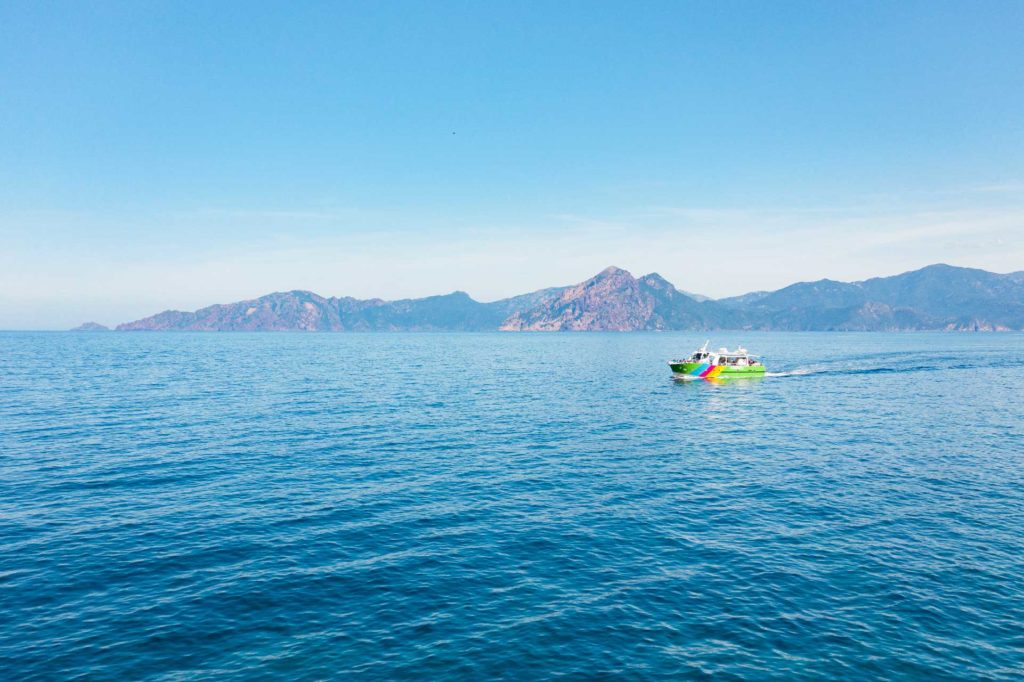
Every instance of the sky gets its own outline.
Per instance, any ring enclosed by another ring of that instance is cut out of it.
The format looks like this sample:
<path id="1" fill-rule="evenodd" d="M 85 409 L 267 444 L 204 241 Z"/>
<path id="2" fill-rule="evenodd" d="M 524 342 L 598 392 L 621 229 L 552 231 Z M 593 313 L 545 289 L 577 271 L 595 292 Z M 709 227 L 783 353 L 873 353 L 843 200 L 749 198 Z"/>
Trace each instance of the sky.
<path id="1" fill-rule="evenodd" d="M 188 310 L 294 288 L 341 296 L 403 298 L 462 290 L 483 301 L 586 279 L 611 264 L 641 275 L 655 270 L 682 289 L 717 297 L 823 278 L 858 280 L 943 262 L 1004 272 L 1024 270 L 1024 7 L 1022 2 L 428 2 L 5 2 L 0 3 L 0 329 L 63 329 L 90 319 L 111 325 L 171 308 Z"/>

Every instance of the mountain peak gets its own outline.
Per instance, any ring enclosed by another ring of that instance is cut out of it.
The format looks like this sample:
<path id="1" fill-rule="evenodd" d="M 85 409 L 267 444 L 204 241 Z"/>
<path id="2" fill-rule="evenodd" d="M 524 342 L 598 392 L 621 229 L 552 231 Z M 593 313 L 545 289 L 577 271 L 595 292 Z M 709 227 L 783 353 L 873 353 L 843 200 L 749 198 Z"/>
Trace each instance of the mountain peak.
<path id="1" fill-rule="evenodd" d="M 712 300 L 710 297 L 700 294 L 680 289 L 656 272 L 652 272 L 639 279 L 648 286 L 659 290 L 671 292 L 677 292 L 698 302 L 703 302 Z"/>
<path id="2" fill-rule="evenodd" d="M 948 276 L 956 274 L 978 274 L 989 275 L 994 274 L 983 270 L 978 269 L 952 265 L 944 263 L 936 263 L 913 270 L 908 271 L 895 275 L 879 277 L 875 277 L 863 282 L 871 282 L 888 281 L 900 279 L 928 276 Z"/>
<path id="3" fill-rule="evenodd" d="M 456 290 L 446 294 L 436 297 L 450 300 L 469 301 L 473 301 L 471 295 L 465 291 L 461 290 Z"/>
<path id="4" fill-rule="evenodd" d="M 646 286 L 659 291 L 672 292 L 677 291 L 674 285 L 656 273 L 650 273 L 639 278 L 639 281 Z"/>
<path id="5" fill-rule="evenodd" d="M 632 277 L 631 273 L 623 269 L 613 265 L 607 267 L 599 273 L 594 277 L 606 277 L 620 275 L 625 275 Z"/>

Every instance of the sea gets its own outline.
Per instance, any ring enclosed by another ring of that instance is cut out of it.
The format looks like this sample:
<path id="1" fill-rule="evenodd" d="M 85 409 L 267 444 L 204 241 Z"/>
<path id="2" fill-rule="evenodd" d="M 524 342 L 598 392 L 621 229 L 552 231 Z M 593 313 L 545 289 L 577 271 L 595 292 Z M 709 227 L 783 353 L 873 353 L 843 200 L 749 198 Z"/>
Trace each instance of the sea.
<path id="1" fill-rule="evenodd" d="M 9 333 L 0 333 L 0 680 L 869 680 L 1024 680 L 1024 335 L 1011 333 L 127 333 Z M 710 336 L 711 347 L 741 345 L 763 356 L 767 377 L 721 383 L 674 381 L 666 361 L 689 354 Z"/>

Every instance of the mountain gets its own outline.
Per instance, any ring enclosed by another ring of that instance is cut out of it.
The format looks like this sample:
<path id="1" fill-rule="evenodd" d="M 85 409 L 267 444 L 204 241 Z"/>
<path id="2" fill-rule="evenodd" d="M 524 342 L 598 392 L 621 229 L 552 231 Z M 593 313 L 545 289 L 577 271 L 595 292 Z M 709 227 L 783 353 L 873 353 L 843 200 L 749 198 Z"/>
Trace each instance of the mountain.
<path id="1" fill-rule="evenodd" d="M 211 306 L 192 312 L 168 311 L 116 327 L 120 331 L 153 330 L 184 331 L 603 331 L 751 329 L 764 330 L 1024 330 L 1024 275 L 1019 272 L 1006 275 L 940 264 L 897 275 L 854 282 L 827 280 L 797 283 L 772 292 L 756 292 L 715 301 L 683 292 L 655 272 L 638 278 L 614 266 L 577 285 L 549 288 L 489 303 L 477 302 L 463 291 L 417 299 L 391 300 L 326 297 L 307 291 L 278 292 L 255 299 Z"/>
<path id="2" fill-rule="evenodd" d="M 655 302 L 652 319 L 653 324 L 649 324 L 646 328 L 659 330 L 739 328 L 743 326 L 742 318 L 726 306 L 705 297 L 695 298 L 692 294 L 676 289 L 673 285 L 656 273 L 652 273 L 643 277 L 638 281 L 643 291 L 653 297 Z"/>
<path id="3" fill-rule="evenodd" d="M 738 305 L 754 328 L 798 330 L 896 331 L 901 330 L 1024 330 L 1024 280 L 1014 274 L 1002 275 L 981 270 L 938 264 L 898 275 L 848 283 L 826 280 L 798 283 L 763 296 L 748 298 Z"/>
<path id="4" fill-rule="evenodd" d="M 654 307 L 653 298 L 641 291 L 640 283 L 624 270 L 610 266 L 596 276 L 577 285 L 565 288 L 551 296 L 541 299 L 533 306 L 514 312 L 501 324 L 500 329 L 507 331 L 576 331 L 597 329 L 621 331 L 644 329 L 651 318 Z"/>
<path id="5" fill-rule="evenodd" d="M 706 300 L 702 301 L 677 289 L 657 273 L 652 273 L 636 279 L 628 272 L 616 267 L 609 267 L 594 277 L 577 285 L 565 288 L 534 306 L 512 314 L 499 328 L 506 331 L 578 331 L 609 330 L 618 331 L 720 328 L 735 317 L 732 312 L 713 302 Z"/>
<path id="6" fill-rule="evenodd" d="M 117 326 L 118 331 L 154 330 L 191 331 L 436 331 L 443 330 L 462 331 L 495 330 L 506 315 L 500 307 L 475 301 L 463 292 L 417 299 L 386 301 L 380 299 L 326 298 L 306 290 L 274 293 L 255 299 L 234 303 L 210 306 L 194 312 L 166 311 L 150 317 Z"/>
<path id="7" fill-rule="evenodd" d="M 1014 274 L 1001 275 L 978 269 L 962 268 L 941 263 L 893 277 L 869 279 L 861 284 L 869 299 L 893 306 L 912 310 L 922 315 L 927 326 L 941 326 L 947 329 L 968 330 L 981 328 L 1002 329 L 1020 329 L 1024 323 L 1024 281 Z"/>

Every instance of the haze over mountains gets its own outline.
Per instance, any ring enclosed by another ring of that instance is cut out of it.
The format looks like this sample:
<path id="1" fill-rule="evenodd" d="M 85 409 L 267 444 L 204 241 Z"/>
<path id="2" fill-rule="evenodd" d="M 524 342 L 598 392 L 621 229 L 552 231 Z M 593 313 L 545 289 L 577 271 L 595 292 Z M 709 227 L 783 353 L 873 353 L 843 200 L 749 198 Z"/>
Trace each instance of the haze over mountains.
<path id="1" fill-rule="evenodd" d="M 980 331 L 1024 330 L 1024 272 L 1003 274 L 939 264 L 898 275 L 848 283 L 829 280 L 797 283 L 774 292 L 759 292 L 717 300 L 683 292 L 655 272 L 638 278 L 614 266 L 577 285 L 550 288 L 490 303 L 477 302 L 464 292 L 395 301 L 324 297 L 308 291 L 278 292 L 247 301 L 215 305 L 193 312 L 169 311 L 117 326 L 118 331 L 158 330 L 194 331 L 604 331 L 724 329 L 890 331 L 917 330 Z M 78 329 L 95 330 L 91 322 Z"/>

